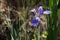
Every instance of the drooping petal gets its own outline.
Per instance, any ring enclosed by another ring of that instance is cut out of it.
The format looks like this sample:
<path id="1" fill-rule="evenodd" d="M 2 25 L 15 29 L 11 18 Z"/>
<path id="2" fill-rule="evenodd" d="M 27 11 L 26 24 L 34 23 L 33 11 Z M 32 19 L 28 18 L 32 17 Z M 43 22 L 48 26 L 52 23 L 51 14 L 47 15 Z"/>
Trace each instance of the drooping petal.
<path id="1" fill-rule="evenodd" d="M 36 9 L 32 9 L 32 10 L 29 11 L 32 12 L 35 14 L 36 14 Z"/>
<path id="2" fill-rule="evenodd" d="M 38 17 L 36 17 L 36 20 L 40 21 L 40 18 Z"/>
<path id="3" fill-rule="evenodd" d="M 40 15 L 44 14 L 43 13 L 43 7 L 41 5 L 38 9 L 39 16 Z"/>
<path id="4" fill-rule="evenodd" d="M 51 14 L 51 11 L 47 10 L 42 13 L 44 14 Z"/>
<path id="5" fill-rule="evenodd" d="M 32 26 L 38 26 L 39 22 L 40 22 L 40 18 L 38 17 L 34 17 L 32 20 Z"/>

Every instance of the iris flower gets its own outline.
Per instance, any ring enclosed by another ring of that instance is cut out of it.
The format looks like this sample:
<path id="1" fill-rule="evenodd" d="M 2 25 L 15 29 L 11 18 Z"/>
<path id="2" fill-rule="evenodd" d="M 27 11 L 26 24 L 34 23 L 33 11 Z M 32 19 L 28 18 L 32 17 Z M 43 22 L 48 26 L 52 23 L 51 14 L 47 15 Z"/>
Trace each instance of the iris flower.
<path id="1" fill-rule="evenodd" d="M 38 12 L 39 16 L 43 15 L 44 14 L 50 14 L 52 12 L 48 10 L 44 11 L 42 6 L 41 6 L 39 7 L 38 8 Z M 40 18 L 38 17 L 34 17 L 32 20 L 32 26 L 38 26 L 39 22 L 40 22 Z M 36 9 L 32 9 L 31 12 L 35 12 L 33 13 L 36 14 Z"/>

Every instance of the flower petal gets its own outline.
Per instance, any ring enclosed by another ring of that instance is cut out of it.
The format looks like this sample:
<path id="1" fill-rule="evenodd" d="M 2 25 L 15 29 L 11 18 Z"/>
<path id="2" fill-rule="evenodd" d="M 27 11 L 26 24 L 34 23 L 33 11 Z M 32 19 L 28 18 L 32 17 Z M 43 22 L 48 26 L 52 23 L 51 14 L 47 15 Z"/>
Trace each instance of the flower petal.
<path id="1" fill-rule="evenodd" d="M 34 14 L 36 14 L 36 10 L 35 9 L 31 9 L 33 10 L 30 10 L 30 12 L 34 12 Z"/>
<path id="2" fill-rule="evenodd" d="M 40 15 L 44 14 L 43 13 L 43 7 L 41 5 L 38 9 L 39 16 Z"/>
<path id="3" fill-rule="evenodd" d="M 44 14 L 51 14 L 51 11 L 47 10 L 42 13 Z"/>
<path id="4" fill-rule="evenodd" d="M 41 18 L 35 17 L 34 17 L 32 21 L 32 26 L 38 26 L 40 19 Z"/>

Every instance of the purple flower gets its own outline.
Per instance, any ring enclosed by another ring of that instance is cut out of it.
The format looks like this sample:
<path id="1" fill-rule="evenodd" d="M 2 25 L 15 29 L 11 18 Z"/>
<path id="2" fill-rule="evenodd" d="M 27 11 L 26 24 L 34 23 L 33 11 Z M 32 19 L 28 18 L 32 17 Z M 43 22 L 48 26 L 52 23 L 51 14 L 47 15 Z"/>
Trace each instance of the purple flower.
<path id="1" fill-rule="evenodd" d="M 38 9 L 38 13 L 39 15 L 37 16 L 40 16 L 44 14 L 50 14 L 52 12 L 48 10 L 44 11 L 42 6 L 41 5 Z M 40 18 L 38 17 L 36 17 L 36 14 L 35 16 L 32 20 L 32 26 L 38 26 L 40 22 Z M 36 13 L 36 9 L 32 9 L 31 11 L 30 9 L 30 12 L 34 12 L 35 15 Z"/>
<path id="2" fill-rule="evenodd" d="M 34 17 L 32 20 L 32 26 L 38 26 L 39 22 L 40 22 L 40 18 L 38 17 Z"/>
<path id="3" fill-rule="evenodd" d="M 38 9 L 39 16 L 40 15 L 44 14 L 43 13 L 43 7 L 41 5 Z"/>
<path id="4" fill-rule="evenodd" d="M 52 12 L 48 10 L 47 10 L 42 13 L 44 14 L 50 14 Z"/>

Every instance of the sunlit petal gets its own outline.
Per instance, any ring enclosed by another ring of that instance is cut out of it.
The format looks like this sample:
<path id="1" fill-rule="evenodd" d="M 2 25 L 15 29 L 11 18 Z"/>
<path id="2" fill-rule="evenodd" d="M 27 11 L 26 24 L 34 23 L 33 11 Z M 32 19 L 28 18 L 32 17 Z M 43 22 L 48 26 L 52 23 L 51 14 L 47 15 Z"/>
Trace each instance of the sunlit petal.
<path id="1" fill-rule="evenodd" d="M 30 9 L 30 12 L 34 12 L 35 15 L 36 13 L 36 9 L 32 9 L 31 11 Z"/>
<path id="2" fill-rule="evenodd" d="M 44 14 L 51 14 L 51 11 L 47 10 L 42 13 Z"/>

